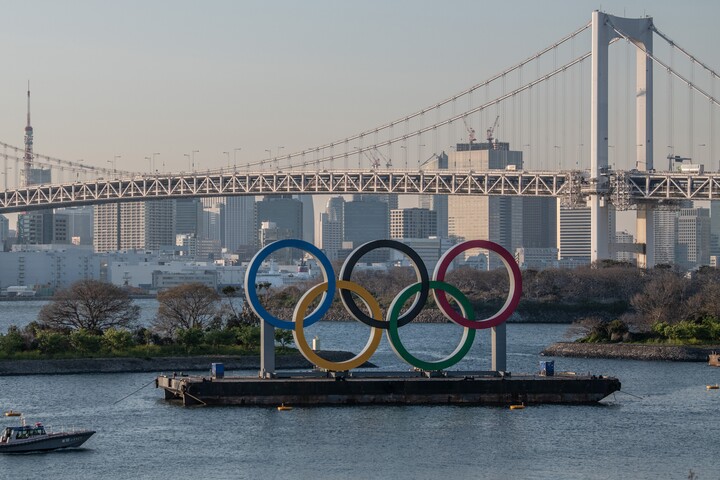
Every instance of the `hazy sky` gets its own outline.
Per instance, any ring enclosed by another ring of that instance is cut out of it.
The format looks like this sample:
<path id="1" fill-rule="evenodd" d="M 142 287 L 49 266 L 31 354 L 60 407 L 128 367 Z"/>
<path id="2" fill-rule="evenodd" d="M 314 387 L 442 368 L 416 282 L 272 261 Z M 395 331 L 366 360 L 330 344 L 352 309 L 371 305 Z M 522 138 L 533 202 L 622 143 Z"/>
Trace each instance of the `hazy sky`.
<path id="1" fill-rule="evenodd" d="M 26 83 L 31 81 L 35 152 L 106 167 L 116 154 L 122 156 L 117 168 L 149 170 L 145 157 L 159 151 L 158 162 L 175 171 L 187 169 L 185 154 L 197 149 L 196 164 L 201 168 L 219 167 L 227 163 L 226 151 L 240 163 L 267 157 L 266 149 L 288 153 L 343 138 L 411 113 L 477 83 L 510 66 L 588 22 L 593 8 L 622 16 L 652 15 L 659 28 L 711 66 L 720 67 L 717 22 L 720 17 L 720 4 L 717 0 L 624 2 L 552 1 L 334 1 L 95 1 L 5 1 L 0 1 L 0 43 L 4 69 L 0 80 L 0 141 L 22 146 L 26 111 Z"/>

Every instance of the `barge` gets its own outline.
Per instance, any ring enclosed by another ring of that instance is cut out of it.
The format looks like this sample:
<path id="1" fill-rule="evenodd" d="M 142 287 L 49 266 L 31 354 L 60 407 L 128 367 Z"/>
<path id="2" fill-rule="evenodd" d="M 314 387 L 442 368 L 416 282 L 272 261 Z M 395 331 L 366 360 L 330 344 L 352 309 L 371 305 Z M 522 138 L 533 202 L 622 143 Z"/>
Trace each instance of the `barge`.
<path id="1" fill-rule="evenodd" d="M 164 390 L 166 400 L 177 402 L 185 406 L 209 405 L 244 405 L 248 406 L 289 405 L 293 406 L 396 404 L 402 405 L 435 404 L 491 405 L 534 404 L 593 404 L 621 389 L 621 384 L 617 378 L 599 375 L 586 376 L 558 373 L 552 376 L 525 374 L 512 375 L 508 372 L 459 372 L 413 372 L 351 373 L 313 372 L 278 375 L 268 378 L 255 377 L 171 376 L 161 375 L 156 378 L 156 387 Z"/>

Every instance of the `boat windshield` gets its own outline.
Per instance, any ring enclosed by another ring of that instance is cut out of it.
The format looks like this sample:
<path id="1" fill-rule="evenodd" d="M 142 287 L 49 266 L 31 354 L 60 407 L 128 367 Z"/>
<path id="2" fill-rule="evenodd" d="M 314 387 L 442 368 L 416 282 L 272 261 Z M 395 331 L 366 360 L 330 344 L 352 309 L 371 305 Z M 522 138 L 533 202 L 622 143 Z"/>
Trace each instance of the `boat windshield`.
<path id="1" fill-rule="evenodd" d="M 25 439 L 37 436 L 46 434 L 44 427 L 41 425 L 37 425 L 35 426 L 26 426 L 11 428 L 13 427 L 7 427 L 6 432 L 8 438 L 12 438 L 14 432 L 14 439 Z"/>

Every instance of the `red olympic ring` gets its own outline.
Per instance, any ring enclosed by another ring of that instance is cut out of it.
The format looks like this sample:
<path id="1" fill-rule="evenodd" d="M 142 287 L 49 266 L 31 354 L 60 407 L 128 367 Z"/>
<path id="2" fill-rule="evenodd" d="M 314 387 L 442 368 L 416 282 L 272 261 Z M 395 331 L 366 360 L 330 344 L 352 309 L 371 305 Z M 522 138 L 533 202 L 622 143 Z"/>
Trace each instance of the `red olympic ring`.
<path id="1" fill-rule="evenodd" d="M 522 279 L 520 270 L 515 260 L 509 252 L 497 243 L 485 240 L 469 240 L 451 247 L 439 260 L 434 271 L 433 280 L 444 282 L 447 270 L 456 256 L 468 250 L 476 248 L 486 249 L 499 255 L 509 274 L 509 289 L 506 301 L 502 308 L 495 314 L 487 319 L 479 320 L 471 320 L 464 317 L 452 308 L 444 291 L 440 290 L 432 290 L 436 303 L 441 312 L 456 324 L 473 329 L 482 329 L 494 327 L 506 321 L 512 314 L 518 305 L 520 300 L 522 289 Z"/>

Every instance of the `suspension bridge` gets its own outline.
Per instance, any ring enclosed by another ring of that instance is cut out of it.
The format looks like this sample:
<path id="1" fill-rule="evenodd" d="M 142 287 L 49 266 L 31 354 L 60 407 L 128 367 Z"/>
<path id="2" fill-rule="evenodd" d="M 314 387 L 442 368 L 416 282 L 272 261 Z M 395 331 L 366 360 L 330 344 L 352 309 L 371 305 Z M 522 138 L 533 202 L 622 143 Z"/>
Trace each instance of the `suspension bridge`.
<path id="1" fill-rule="evenodd" d="M 558 197 L 564 207 L 591 206 L 592 260 L 609 258 L 608 208 L 637 211 L 637 242 L 646 246 L 638 263 L 642 266 L 653 266 L 652 212 L 655 208 L 675 205 L 682 200 L 716 200 L 720 194 L 720 174 L 717 170 L 714 138 L 718 138 L 716 120 L 718 101 L 714 93 L 719 74 L 656 27 L 651 18 L 622 18 L 595 11 L 589 23 L 509 68 L 465 90 L 391 122 L 322 145 L 281 156 L 263 158 L 226 168 L 169 172 L 164 171 L 134 172 L 100 167 L 33 153 L 29 159 L 27 149 L 1 142 L 5 191 L 0 194 L 0 214 L 75 205 L 176 198 L 245 195 L 382 193 L 453 195 L 505 195 Z M 523 167 L 516 170 L 473 170 L 464 153 L 480 142 L 472 125 L 491 125 L 486 131 L 487 150 L 496 148 L 499 136 L 523 153 Z M 28 168 L 50 169 L 56 181 L 38 185 L 28 181 Z M 655 145 L 667 145 L 667 155 L 656 156 Z M 439 160 L 442 156 L 451 159 L 442 167 Z M 679 162 L 692 167 L 678 171 Z"/>

